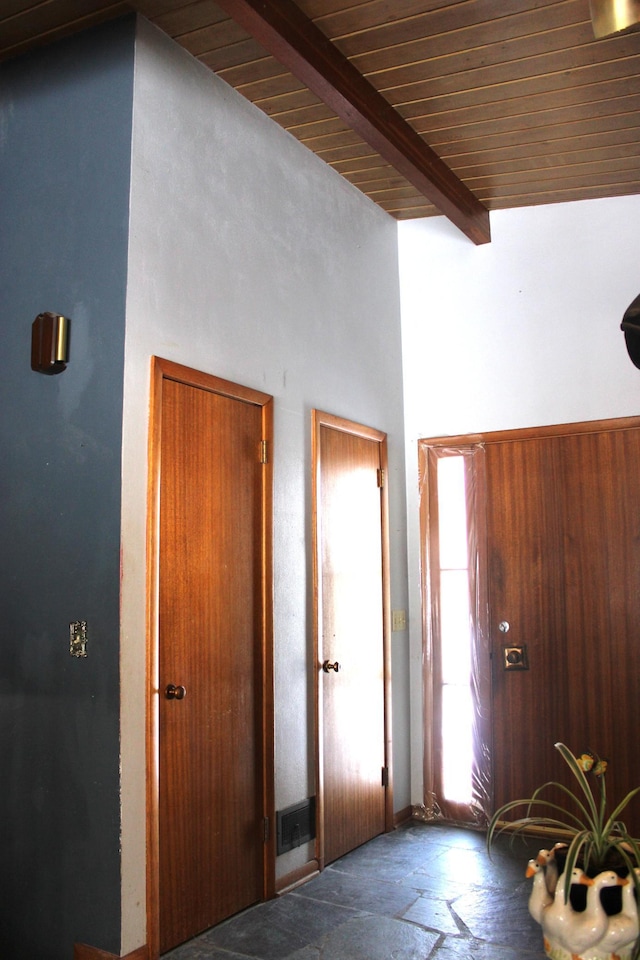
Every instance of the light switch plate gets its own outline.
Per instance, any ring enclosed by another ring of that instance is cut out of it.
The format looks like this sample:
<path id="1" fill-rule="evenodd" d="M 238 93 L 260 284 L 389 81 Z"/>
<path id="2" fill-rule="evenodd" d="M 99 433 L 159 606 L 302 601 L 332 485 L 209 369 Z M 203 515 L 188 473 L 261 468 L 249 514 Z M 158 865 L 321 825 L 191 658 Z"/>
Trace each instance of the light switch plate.
<path id="1" fill-rule="evenodd" d="M 406 614 L 405 610 L 392 610 L 392 631 L 400 631 L 406 629 Z"/>

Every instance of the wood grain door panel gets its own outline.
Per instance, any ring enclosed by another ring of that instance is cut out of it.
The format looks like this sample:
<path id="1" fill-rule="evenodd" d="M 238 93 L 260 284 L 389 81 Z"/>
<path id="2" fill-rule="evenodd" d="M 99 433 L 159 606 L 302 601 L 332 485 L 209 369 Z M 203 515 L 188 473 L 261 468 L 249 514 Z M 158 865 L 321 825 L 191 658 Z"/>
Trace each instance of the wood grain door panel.
<path id="1" fill-rule="evenodd" d="M 516 443 L 493 443 L 486 446 L 488 562 L 488 584 L 493 670 L 492 708 L 494 745 L 493 758 L 493 789 L 495 806 L 503 802 L 500 798 L 527 796 L 547 778 L 548 764 L 554 760 L 553 743 L 568 736 L 566 695 L 560 693 L 568 688 L 570 666 L 566 653 L 566 627 L 563 601 L 564 563 L 562 548 L 563 509 L 558 494 L 560 479 L 554 439 L 527 441 L 526 448 Z M 522 671 L 504 670 L 504 645 L 527 646 L 530 669 Z M 508 633 L 500 633 L 500 623 L 509 623 Z"/>
<path id="2" fill-rule="evenodd" d="M 623 733 L 626 717 L 633 716 L 640 687 L 640 661 L 638 657 L 637 632 L 640 621 L 640 514 L 637 509 L 635 491 L 640 469 L 640 429 L 596 432 L 567 438 L 564 460 L 565 564 L 565 605 L 572 694 L 568 707 L 575 748 L 589 747 L 610 760 L 606 784 L 610 797 L 620 799 L 628 790 L 640 784 L 640 768 L 636 743 Z M 631 807 L 633 821 L 627 825 L 640 836 L 640 801 Z M 577 647 L 580 651 L 578 658 L 571 652 Z"/>
<path id="3" fill-rule="evenodd" d="M 386 830 L 386 797 L 382 774 L 386 766 L 385 691 L 384 578 L 382 504 L 379 481 L 381 468 L 380 437 L 370 438 L 323 423 L 317 426 L 318 471 L 317 512 L 321 636 L 319 640 L 320 662 L 339 663 L 339 671 L 320 672 L 322 732 L 322 801 L 324 860 L 326 864 Z"/>
<path id="4" fill-rule="evenodd" d="M 640 682 L 640 664 L 637 654 L 637 625 L 640 620 L 640 515 L 636 509 L 635 482 L 640 473 L 640 429 L 591 429 L 586 426 L 563 435 L 486 444 L 490 627 L 493 649 L 494 805 L 529 794 L 546 779 L 565 779 L 563 766 L 552 745 L 561 740 L 576 752 L 591 749 L 609 760 L 607 794 L 619 798 L 640 782 L 636 743 L 624 733 L 626 720 L 633 715 Z M 528 644 L 529 671 L 503 670 L 503 643 Z M 631 811 L 636 831 L 640 831 L 640 804 Z M 503 619 L 511 625 L 506 639 L 497 628 Z"/>
<path id="5" fill-rule="evenodd" d="M 263 426 L 259 406 L 167 378 L 162 391 L 159 599 L 159 831 L 160 951 L 164 952 L 263 897 L 263 818 L 261 561 L 262 553 L 262 466 L 258 459 Z M 169 684 L 185 686 L 184 699 L 168 699 L 164 693 Z"/>

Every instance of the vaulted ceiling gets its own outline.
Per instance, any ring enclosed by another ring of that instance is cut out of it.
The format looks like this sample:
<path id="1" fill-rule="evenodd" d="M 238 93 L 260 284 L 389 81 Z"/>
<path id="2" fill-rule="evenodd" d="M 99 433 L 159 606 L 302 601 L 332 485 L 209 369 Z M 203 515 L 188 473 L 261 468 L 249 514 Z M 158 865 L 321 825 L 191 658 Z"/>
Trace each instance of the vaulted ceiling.
<path id="1" fill-rule="evenodd" d="M 640 31 L 595 40 L 587 0 L 220 0 L 2 0 L 0 7 L 0 57 L 7 58 L 132 10 L 144 15 L 397 219 L 446 215 L 477 244 L 489 240 L 488 211 L 518 206 L 639 193 L 640 185 Z"/>

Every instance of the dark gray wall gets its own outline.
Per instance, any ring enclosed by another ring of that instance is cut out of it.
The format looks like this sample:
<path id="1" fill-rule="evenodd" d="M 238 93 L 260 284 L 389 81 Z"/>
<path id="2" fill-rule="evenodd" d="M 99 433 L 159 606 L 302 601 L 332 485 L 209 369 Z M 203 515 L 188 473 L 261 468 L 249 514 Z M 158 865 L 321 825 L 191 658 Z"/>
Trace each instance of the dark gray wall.
<path id="1" fill-rule="evenodd" d="M 0 559 L 2 582 L 0 666 L 0 814 L 3 862 L 0 886 L 0 956 L 20 960 L 70 960 L 74 942 L 82 941 L 118 954 L 120 942 L 119 767 L 119 577 L 123 363 L 135 21 L 127 19 L 4 65 L 0 71 L 0 314 L 2 372 L 0 378 Z M 71 355 L 67 371 L 51 378 L 30 370 L 31 322 L 45 309 L 66 314 L 72 318 Z M 83 618 L 89 623 L 88 659 L 73 659 L 69 653 L 69 622 Z"/>

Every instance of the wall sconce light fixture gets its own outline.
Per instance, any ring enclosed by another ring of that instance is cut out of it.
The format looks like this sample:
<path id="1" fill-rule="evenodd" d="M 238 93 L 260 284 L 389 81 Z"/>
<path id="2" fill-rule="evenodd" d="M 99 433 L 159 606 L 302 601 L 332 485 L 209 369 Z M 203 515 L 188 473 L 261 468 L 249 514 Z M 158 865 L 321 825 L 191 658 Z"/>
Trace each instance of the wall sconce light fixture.
<path id="1" fill-rule="evenodd" d="M 59 373 L 65 370 L 68 358 L 70 322 L 69 318 L 50 312 L 45 312 L 38 315 L 33 322 L 32 327 L 31 368 L 35 371 L 51 375 Z"/>
<path id="2" fill-rule="evenodd" d="M 590 0 L 590 10 L 593 29 L 595 38 L 600 39 L 625 31 L 629 31 L 640 26 L 640 0 Z"/>
<path id="3" fill-rule="evenodd" d="M 632 302 L 625 312 L 620 328 L 624 331 L 626 347 L 630 358 L 635 366 L 640 368 L 640 294 Z"/>

